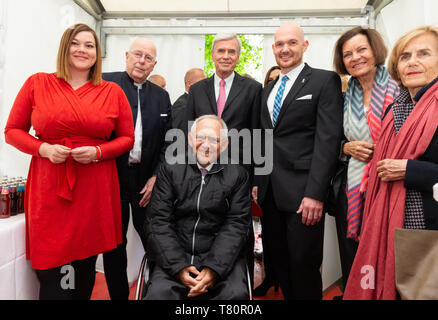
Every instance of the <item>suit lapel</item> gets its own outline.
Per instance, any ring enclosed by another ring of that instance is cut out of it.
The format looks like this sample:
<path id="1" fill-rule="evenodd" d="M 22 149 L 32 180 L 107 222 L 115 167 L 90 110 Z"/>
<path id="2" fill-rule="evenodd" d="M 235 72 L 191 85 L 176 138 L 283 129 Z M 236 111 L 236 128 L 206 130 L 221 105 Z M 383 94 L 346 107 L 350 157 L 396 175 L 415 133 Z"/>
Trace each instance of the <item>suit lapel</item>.
<path id="1" fill-rule="evenodd" d="M 295 98 L 300 91 L 308 82 L 309 78 L 311 75 L 311 69 L 306 63 L 303 69 L 298 76 L 296 80 L 285 99 L 284 100 L 279 114 L 277 119 L 276 126 L 277 127 L 283 116 L 289 107 L 293 102 Z"/>
<path id="2" fill-rule="evenodd" d="M 141 90 L 140 91 L 140 100 L 141 116 L 142 126 L 144 129 L 147 125 L 149 119 L 150 121 L 151 112 L 154 112 L 156 108 L 151 109 L 153 108 L 147 107 L 153 105 L 151 102 L 151 97 L 150 90 L 151 86 L 149 81 L 146 81 L 143 85 Z"/>
<path id="3" fill-rule="evenodd" d="M 210 104 L 211 110 L 213 113 L 217 115 L 217 103 L 215 98 L 214 79 L 214 75 L 213 75 L 205 81 L 206 91 Z"/>
<path id="4" fill-rule="evenodd" d="M 232 102 L 238 95 L 240 92 L 241 94 L 242 83 L 243 77 L 242 77 L 238 74 L 235 71 L 235 73 L 232 85 L 230 89 L 229 96 L 226 98 L 226 102 L 223 113 L 227 113 L 227 109 L 229 109 Z M 230 112 L 229 110 L 228 113 Z"/>
<path id="5" fill-rule="evenodd" d="M 268 129 L 272 129 L 273 128 L 271 116 L 270 116 L 268 107 L 267 102 L 267 101 L 272 90 L 278 80 L 278 77 L 277 80 L 270 82 L 265 88 L 262 93 L 262 101 L 261 99 L 262 107 L 262 112 L 261 116 L 262 128 Z"/>

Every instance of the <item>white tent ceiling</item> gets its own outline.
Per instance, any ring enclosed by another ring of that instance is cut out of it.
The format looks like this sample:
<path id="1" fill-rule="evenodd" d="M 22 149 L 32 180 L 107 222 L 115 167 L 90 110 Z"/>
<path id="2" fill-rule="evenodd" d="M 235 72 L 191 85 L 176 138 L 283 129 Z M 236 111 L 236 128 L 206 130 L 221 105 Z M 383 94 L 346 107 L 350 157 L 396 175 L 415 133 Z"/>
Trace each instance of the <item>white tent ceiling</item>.
<path id="1" fill-rule="evenodd" d="M 368 1 L 366 0 L 308 0 L 304 1 L 300 0 L 273 0 L 269 1 L 261 0 L 217 0 L 213 1 L 197 0 L 163 0 L 159 1 L 119 0 L 99 0 L 107 12 L 114 12 L 123 13 L 130 12 L 147 12 L 151 13 L 162 12 L 190 12 L 194 13 L 205 12 L 212 13 L 259 12 L 270 13 L 286 11 L 291 12 L 348 12 L 359 11 L 364 8 Z"/>
<path id="2" fill-rule="evenodd" d="M 201 15 L 261 15 L 265 14 L 296 15 L 325 15 L 329 14 L 348 15 L 356 15 L 362 13 L 367 5 L 371 6 L 375 9 L 391 1 L 383 0 L 275 0 L 217 0 L 213 1 L 197 0 L 163 0 L 159 1 L 141 0 L 75 0 L 75 2 L 97 15 L 104 18 L 114 17 L 168 15 L 198 16 Z"/>

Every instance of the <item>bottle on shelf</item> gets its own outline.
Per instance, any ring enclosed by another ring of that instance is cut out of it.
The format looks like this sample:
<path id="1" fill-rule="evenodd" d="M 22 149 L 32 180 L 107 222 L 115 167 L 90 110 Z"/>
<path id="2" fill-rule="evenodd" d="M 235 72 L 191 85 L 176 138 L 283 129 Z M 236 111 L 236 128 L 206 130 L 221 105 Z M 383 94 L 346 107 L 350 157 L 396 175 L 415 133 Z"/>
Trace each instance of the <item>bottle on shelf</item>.
<path id="1" fill-rule="evenodd" d="M 10 200 L 8 185 L 4 184 L 2 187 L 2 190 L 0 194 L 0 218 L 6 218 L 10 217 L 10 206 L 11 198 Z"/>
<path id="2" fill-rule="evenodd" d="M 24 213 L 24 198 L 25 186 L 24 182 L 20 182 L 17 191 L 17 203 L 18 213 Z"/>
<path id="3" fill-rule="evenodd" d="M 10 204 L 10 216 L 14 216 L 17 215 L 18 211 L 17 194 L 17 190 L 16 183 L 11 183 L 9 190 Z"/>

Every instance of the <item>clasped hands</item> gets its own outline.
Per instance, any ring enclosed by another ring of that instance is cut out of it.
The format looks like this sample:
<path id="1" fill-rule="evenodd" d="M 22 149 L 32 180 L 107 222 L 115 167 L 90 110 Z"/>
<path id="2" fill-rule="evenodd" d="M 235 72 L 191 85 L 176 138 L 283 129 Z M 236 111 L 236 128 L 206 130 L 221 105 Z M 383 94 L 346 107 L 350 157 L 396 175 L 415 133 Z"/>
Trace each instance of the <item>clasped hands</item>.
<path id="1" fill-rule="evenodd" d="M 96 160 L 97 154 L 97 149 L 93 146 L 87 146 L 79 147 L 72 149 L 62 145 L 56 144 L 42 143 L 39 149 L 39 155 L 44 158 L 48 158 L 52 163 L 57 164 L 64 163 L 70 155 L 71 155 L 74 160 L 82 164 L 88 164 Z"/>
<path id="2" fill-rule="evenodd" d="M 190 297 L 195 297 L 207 292 L 209 288 L 213 287 L 217 280 L 218 276 L 215 271 L 207 267 L 203 268 L 201 272 L 194 266 L 189 266 L 179 271 L 178 277 L 181 283 L 190 289 L 187 296 Z"/>

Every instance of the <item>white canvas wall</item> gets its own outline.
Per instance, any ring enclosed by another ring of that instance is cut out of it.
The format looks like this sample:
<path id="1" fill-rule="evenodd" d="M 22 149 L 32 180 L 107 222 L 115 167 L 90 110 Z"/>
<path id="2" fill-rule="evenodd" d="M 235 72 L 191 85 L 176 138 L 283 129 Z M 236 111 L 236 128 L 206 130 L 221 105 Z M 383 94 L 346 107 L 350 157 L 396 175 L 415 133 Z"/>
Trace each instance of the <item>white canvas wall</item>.
<path id="1" fill-rule="evenodd" d="M 433 24 L 438 25 L 438 1 L 434 0 L 395 0 L 381 10 L 376 19 L 376 28 L 382 35 L 386 41 L 387 45 L 390 51 L 398 38 L 408 31 L 414 28 L 425 25 Z"/>

